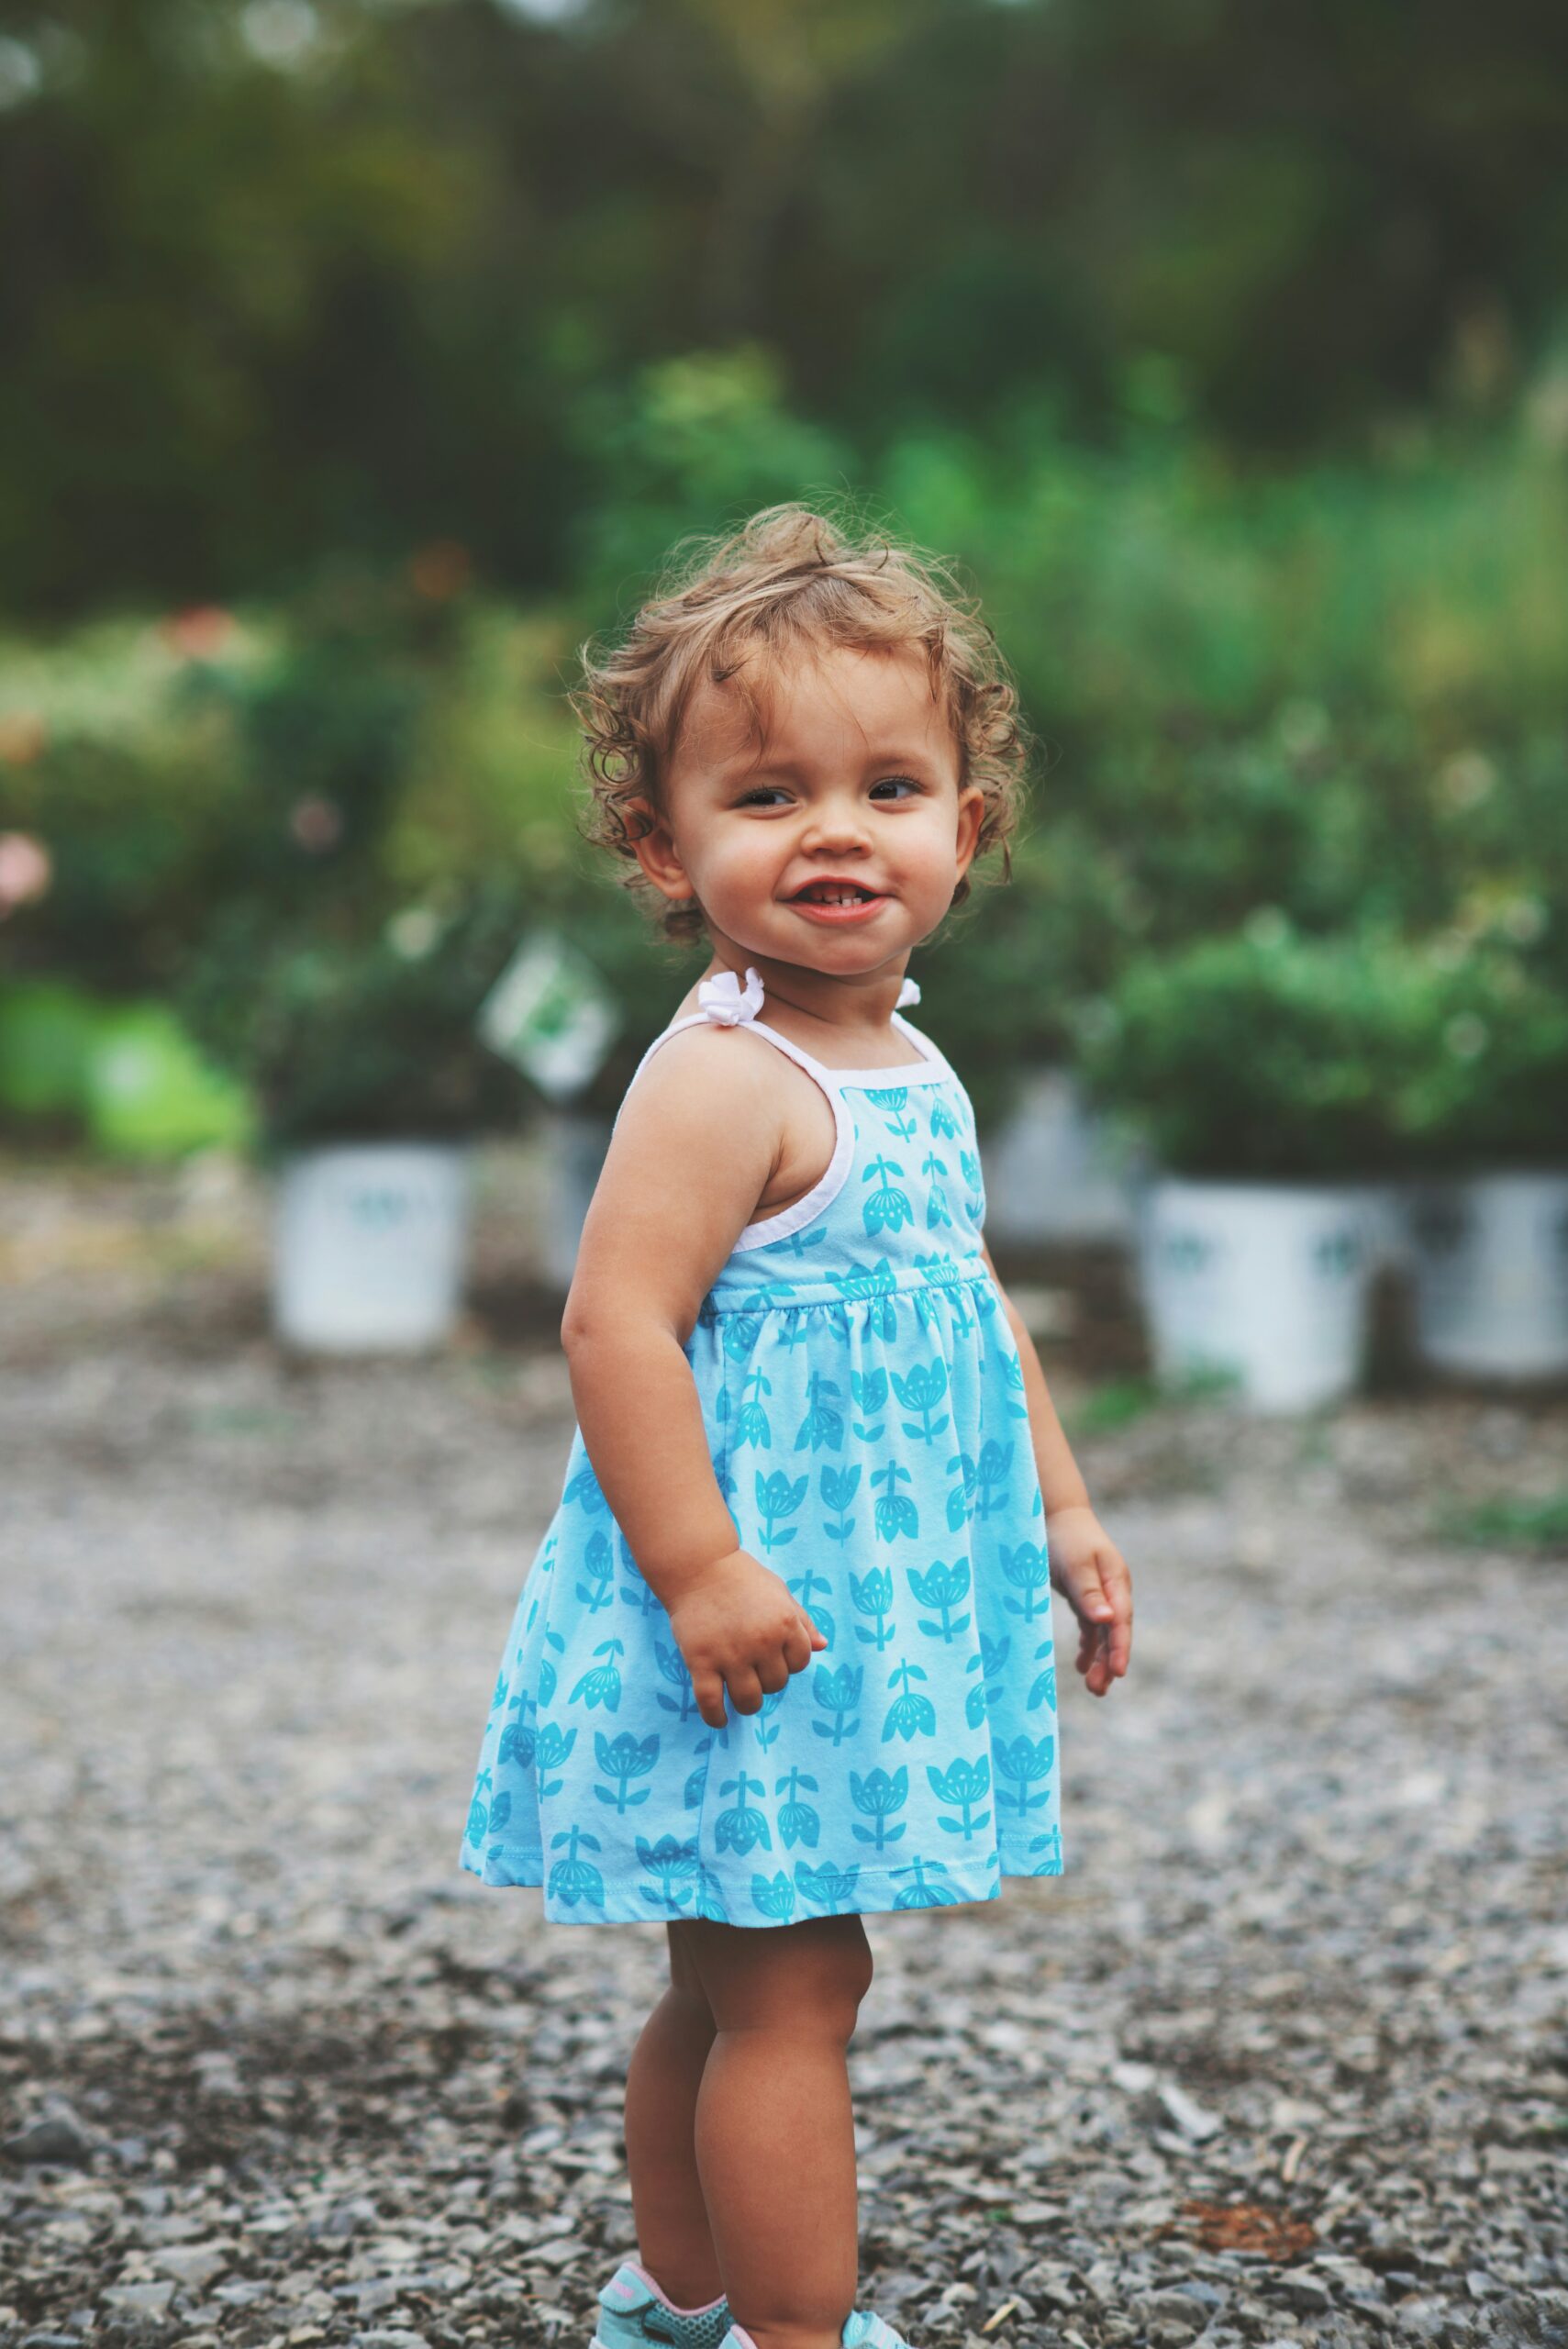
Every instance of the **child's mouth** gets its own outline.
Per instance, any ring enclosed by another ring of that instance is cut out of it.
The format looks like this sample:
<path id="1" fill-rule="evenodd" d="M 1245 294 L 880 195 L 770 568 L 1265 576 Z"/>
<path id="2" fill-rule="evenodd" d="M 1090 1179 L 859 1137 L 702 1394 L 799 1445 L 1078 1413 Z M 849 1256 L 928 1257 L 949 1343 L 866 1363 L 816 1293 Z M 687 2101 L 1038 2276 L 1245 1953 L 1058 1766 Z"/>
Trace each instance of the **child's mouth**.
<path id="1" fill-rule="evenodd" d="M 856 884 L 842 882 L 816 883 L 787 901 L 810 920 L 838 926 L 864 920 L 873 916 L 887 900 L 884 896 Z"/>

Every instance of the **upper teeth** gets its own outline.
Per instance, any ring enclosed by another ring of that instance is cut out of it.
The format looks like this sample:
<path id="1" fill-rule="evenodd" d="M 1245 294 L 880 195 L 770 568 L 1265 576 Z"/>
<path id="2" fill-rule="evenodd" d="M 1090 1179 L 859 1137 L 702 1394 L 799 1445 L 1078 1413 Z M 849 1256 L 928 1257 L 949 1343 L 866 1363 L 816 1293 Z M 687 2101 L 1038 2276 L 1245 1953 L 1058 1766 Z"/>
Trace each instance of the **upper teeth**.
<path id="1" fill-rule="evenodd" d="M 839 904 L 855 902 L 872 894 L 855 885 L 819 885 L 812 886 L 806 894 L 814 901 L 828 904 Z"/>

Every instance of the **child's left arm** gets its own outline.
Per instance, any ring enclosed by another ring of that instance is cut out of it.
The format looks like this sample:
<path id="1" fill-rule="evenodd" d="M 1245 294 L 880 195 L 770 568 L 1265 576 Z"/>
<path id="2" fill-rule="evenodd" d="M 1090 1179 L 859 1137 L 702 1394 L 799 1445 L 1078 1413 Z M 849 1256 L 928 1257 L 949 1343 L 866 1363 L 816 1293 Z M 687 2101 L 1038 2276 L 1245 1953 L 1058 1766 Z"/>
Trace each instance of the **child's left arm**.
<path id="1" fill-rule="evenodd" d="M 1052 1402 L 1033 1339 L 996 1275 L 983 1240 L 981 1252 L 995 1285 L 1019 1353 L 1035 1458 L 1043 1502 L 1052 1585 L 1068 1599 L 1079 1621 L 1080 1643 L 1075 1664 L 1090 1692 L 1102 1698 L 1128 1669 L 1131 1649 L 1132 1603 L 1130 1575 L 1126 1562 L 1099 1522 Z"/>

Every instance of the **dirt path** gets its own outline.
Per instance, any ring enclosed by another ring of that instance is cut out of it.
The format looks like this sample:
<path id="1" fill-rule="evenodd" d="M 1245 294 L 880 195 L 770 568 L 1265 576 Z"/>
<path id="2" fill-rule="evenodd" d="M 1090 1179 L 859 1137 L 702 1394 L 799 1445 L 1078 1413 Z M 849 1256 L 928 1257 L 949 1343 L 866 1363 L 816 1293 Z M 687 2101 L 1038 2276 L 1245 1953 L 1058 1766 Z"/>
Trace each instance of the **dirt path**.
<path id="1" fill-rule="evenodd" d="M 41 2343 L 363 2343 L 370 2349 L 585 2339 L 593 2289 L 631 2244 L 617 2120 L 623 2061 L 663 1959 L 660 1929 L 546 1929 L 535 1892 L 489 1892 L 457 1869 L 462 1817 L 499 1643 L 563 1464 L 569 1398 L 551 1352 L 459 1353 L 434 1365 L 289 1370 L 263 1340 L 241 1277 L 195 1263 L 171 1308 L 95 1338 L 90 1275 L 0 1328 L 0 1445 L 6 1464 L 0 1725 L 0 2339 Z M 1361 1405 L 1311 1424 L 1251 1426 L 1215 1408 L 1161 1408 L 1080 1445 L 1093 1491 L 1139 1576 L 1135 1674 L 1101 1707 L 1064 1671 L 1065 1877 L 1006 1887 L 1000 1904 L 870 1920 L 879 1976 L 853 2054 L 862 2160 L 863 2292 L 922 2343 L 1031 2343 L 1566 2341 L 1568 1561 L 1444 1545 L 1430 1529 L 1443 1503 L 1562 1485 L 1568 1409 L 1464 1399 Z"/>

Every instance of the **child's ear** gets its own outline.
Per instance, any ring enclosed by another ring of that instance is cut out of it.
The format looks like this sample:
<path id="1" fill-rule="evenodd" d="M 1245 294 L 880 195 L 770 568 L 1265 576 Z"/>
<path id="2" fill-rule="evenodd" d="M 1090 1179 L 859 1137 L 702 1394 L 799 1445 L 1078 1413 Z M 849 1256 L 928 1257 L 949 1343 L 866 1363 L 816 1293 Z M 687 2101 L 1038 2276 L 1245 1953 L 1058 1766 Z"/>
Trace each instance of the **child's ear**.
<path id="1" fill-rule="evenodd" d="M 625 803 L 628 813 L 636 815 L 645 829 L 630 842 L 645 876 L 673 903 L 689 902 L 695 895 L 670 829 L 651 800 L 638 797 Z"/>
<path id="2" fill-rule="evenodd" d="M 985 811 L 984 795 L 979 785 L 971 785 L 961 788 L 959 798 L 956 845 L 957 875 L 962 878 L 966 872 L 974 855 Z"/>

